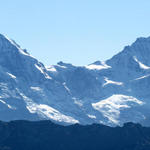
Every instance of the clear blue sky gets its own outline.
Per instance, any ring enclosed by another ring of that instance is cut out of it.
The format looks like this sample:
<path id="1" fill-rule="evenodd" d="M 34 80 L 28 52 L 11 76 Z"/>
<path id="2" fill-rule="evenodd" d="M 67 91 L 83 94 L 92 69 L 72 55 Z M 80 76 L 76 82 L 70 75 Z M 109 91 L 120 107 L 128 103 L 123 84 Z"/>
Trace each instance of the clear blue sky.
<path id="1" fill-rule="evenodd" d="M 59 61 L 69 62 L 78 65 L 82 65 L 89 64 L 97 60 L 105 60 L 122 50 L 125 45 L 129 45 L 138 37 L 144 36 L 145 37 L 150 36 L 150 0 L 0 0 L 0 33 L 4 34 L 13 39 L 24 48 L 28 50 L 30 54 L 37 58 L 46 65 L 56 64 Z"/>

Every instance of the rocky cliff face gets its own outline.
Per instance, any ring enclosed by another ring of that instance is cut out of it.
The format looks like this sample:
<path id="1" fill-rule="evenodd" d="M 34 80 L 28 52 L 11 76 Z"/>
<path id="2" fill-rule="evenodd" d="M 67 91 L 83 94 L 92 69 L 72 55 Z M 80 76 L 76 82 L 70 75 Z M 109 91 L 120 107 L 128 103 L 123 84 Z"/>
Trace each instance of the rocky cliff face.
<path id="1" fill-rule="evenodd" d="M 124 50 L 105 62 L 97 61 L 96 62 L 86 66 L 76 66 L 60 62 L 56 65 L 53 65 L 46 67 L 43 64 L 33 57 L 25 50 L 13 41 L 2 35 L 0 35 L 0 119 L 5 121 L 22 119 L 33 120 L 49 119 L 61 124 L 71 124 L 78 123 L 82 124 L 101 123 L 112 126 L 121 125 L 124 123 L 129 121 L 141 123 L 150 126 L 149 113 L 150 104 L 149 100 L 150 96 L 150 52 L 150 38 L 139 38 L 130 46 L 125 47 Z"/>

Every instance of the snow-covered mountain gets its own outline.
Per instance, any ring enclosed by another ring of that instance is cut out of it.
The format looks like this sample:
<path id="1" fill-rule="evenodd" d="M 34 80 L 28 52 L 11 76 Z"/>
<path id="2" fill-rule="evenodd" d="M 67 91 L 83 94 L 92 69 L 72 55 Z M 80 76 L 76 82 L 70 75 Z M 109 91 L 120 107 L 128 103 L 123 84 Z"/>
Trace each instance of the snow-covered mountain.
<path id="1" fill-rule="evenodd" d="M 130 46 L 125 47 L 124 50 L 105 62 L 99 61 L 86 66 L 76 66 L 60 62 L 56 65 L 46 67 L 40 62 L 29 54 L 26 50 L 22 49 L 15 41 L 11 40 L 5 36 L 0 35 L 0 120 L 6 121 L 19 119 L 36 120 L 49 119 L 55 122 L 65 124 L 71 124 L 78 123 L 83 124 L 100 123 L 112 126 L 121 125 L 124 123 L 129 121 L 141 123 L 144 125 L 150 126 L 150 73 L 150 38 L 139 38 Z"/>

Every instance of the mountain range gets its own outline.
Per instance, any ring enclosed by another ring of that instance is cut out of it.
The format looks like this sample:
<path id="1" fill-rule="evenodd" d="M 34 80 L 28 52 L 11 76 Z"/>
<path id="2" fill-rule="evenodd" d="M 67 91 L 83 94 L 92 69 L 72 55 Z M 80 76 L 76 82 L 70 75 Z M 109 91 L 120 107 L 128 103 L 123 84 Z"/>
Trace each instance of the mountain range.
<path id="1" fill-rule="evenodd" d="M 16 42 L 3 35 L 0 35 L 0 120 L 4 121 L 17 120 L 30 120 L 34 121 L 39 120 L 51 120 L 56 123 L 65 125 L 78 123 L 83 125 L 95 123 L 99 123 L 110 126 L 122 126 L 124 123 L 129 122 L 140 123 L 145 126 L 150 126 L 150 57 L 150 37 L 146 38 L 139 38 L 131 45 L 126 47 L 120 52 L 107 61 L 97 61 L 91 64 L 84 66 L 75 66 L 71 64 L 60 62 L 55 65 L 45 66 L 35 58 L 28 53 L 26 49 L 22 49 Z"/>

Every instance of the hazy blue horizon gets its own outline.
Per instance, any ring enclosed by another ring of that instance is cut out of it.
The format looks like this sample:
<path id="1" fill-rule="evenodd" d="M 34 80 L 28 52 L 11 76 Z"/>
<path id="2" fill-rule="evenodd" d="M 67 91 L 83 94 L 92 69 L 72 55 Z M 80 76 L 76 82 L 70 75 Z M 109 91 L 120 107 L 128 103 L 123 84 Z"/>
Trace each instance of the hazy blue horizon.
<path id="1" fill-rule="evenodd" d="M 150 1 L 146 0 L 141 1 L 131 0 L 122 1 L 118 0 L 113 1 L 103 0 L 78 0 L 74 1 L 64 0 L 48 0 L 40 1 L 30 0 L 22 1 L 16 0 L 12 1 L 6 0 L 1 2 L 0 9 L 0 16 L 1 20 L 0 29 L 0 33 L 6 35 L 10 38 L 14 39 L 22 48 L 26 48 L 28 52 L 46 65 L 50 65 L 55 64 L 60 61 L 77 65 L 86 65 L 98 60 L 105 60 L 110 58 L 124 48 L 124 46 L 129 45 L 135 41 L 139 37 L 146 37 L 150 36 L 150 20 L 148 19 L 150 15 Z"/>

